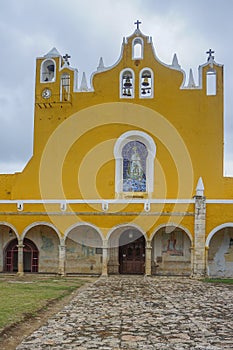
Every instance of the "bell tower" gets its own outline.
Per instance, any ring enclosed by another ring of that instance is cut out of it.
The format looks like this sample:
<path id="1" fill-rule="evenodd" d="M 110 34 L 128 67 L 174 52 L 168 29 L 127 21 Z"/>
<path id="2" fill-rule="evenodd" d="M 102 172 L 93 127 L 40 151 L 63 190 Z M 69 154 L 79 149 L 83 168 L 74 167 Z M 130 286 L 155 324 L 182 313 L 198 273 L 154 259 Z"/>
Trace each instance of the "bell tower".
<path id="1" fill-rule="evenodd" d="M 70 67 L 70 63 L 69 62 L 70 56 L 67 54 L 63 56 L 58 52 L 56 48 L 54 48 L 42 57 L 37 58 L 36 69 L 36 79 L 35 100 L 35 105 L 41 109 L 46 108 L 50 108 L 60 106 L 65 103 L 72 104 L 72 92 L 75 92 L 77 89 L 76 83 L 77 79 L 77 70 Z"/>
<path id="2" fill-rule="evenodd" d="M 67 54 L 63 56 L 59 53 L 57 49 L 55 47 L 42 57 L 38 57 L 36 61 L 36 73 L 35 96 L 35 106 L 34 129 L 34 155 L 41 153 L 50 135 L 54 130 L 70 113 L 75 100 L 74 95 L 77 91 L 77 86 L 78 70 L 71 67 L 69 62 L 70 56 Z"/>

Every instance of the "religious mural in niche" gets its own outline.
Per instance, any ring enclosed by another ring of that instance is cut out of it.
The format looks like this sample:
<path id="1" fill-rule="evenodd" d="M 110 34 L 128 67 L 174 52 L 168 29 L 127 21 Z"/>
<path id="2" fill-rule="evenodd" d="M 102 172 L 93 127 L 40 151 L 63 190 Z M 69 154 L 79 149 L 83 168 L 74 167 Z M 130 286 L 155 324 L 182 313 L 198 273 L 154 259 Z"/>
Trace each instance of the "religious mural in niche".
<path id="1" fill-rule="evenodd" d="M 169 233 L 164 232 L 162 235 L 162 252 L 167 254 L 171 256 L 183 256 L 183 233 L 180 231 L 173 231 Z"/>
<path id="2" fill-rule="evenodd" d="M 146 146 L 142 143 L 138 141 L 130 141 L 124 146 L 122 151 L 123 163 L 123 192 L 146 192 L 146 161 L 148 153 Z"/>

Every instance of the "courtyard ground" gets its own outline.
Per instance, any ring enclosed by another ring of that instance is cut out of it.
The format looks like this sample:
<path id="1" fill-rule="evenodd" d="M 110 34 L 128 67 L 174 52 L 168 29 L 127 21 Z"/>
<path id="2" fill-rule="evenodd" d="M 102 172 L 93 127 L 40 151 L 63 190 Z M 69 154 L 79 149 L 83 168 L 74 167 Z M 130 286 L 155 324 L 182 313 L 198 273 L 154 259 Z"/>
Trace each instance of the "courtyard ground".
<path id="1" fill-rule="evenodd" d="M 233 348 L 233 285 L 227 285 L 207 283 L 187 278 L 168 277 L 114 276 L 101 278 L 78 291 L 64 306 L 61 310 L 54 315 L 40 328 L 27 337 L 18 345 L 17 350 L 36 349 L 77 349 L 81 350 L 92 349 L 109 350 L 132 349 L 158 350 L 169 349 L 189 349 L 216 350 L 225 349 L 229 350 Z"/>

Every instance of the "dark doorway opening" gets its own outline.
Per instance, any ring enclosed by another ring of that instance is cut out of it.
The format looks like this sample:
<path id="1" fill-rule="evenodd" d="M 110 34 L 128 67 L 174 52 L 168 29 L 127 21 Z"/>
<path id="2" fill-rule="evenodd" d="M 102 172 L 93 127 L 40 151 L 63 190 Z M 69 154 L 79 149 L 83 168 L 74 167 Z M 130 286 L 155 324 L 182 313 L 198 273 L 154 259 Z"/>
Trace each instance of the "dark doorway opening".
<path id="1" fill-rule="evenodd" d="M 140 232 L 134 229 L 129 229 L 122 233 L 119 242 L 119 274 L 145 274 L 145 240 L 144 236 L 142 236 Z"/>
<path id="2" fill-rule="evenodd" d="M 24 247 L 23 250 L 23 260 L 24 272 L 38 272 L 39 254 L 39 252 L 35 244 L 30 240 L 26 238 L 25 238 L 23 242 Z M 10 241 L 7 246 L 5 250 L 5 259 L 4 270 L 7 272 L 18 272 L 18 241 L 19 240 L 15 239 L 11 241 Z"/>

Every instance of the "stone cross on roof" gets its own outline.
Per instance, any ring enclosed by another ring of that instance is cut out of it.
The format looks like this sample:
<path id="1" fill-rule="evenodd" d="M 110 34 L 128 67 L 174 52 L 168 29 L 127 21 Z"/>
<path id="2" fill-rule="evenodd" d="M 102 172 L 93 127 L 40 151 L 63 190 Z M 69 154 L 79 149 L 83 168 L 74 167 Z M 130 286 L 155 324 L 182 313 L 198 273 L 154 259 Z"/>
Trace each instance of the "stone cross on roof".
<path id="1" fill-rule="evenodd" d="M 209 55 L 207 59 L 209 61 L 210 58 L 213 58 L 214 60 L 214 56 L 211 55 L 216 51 L 214 51 L 210 49 L 208 49 L 210 50 L 205 53 Z"/>
<path id="2" fill-rule="evenodd" d="M 66 53 L 63 57 L 64 61 L 68 64 L 67 65 L 71 64 L 69 62 L 69 58 L 71 58 L 71 56 L 67 54 Z"/>
<path id="3" fill-rule="evenodd" d="M 139 29 L 139 25 L 143 22 L 140 22 L 138 19 L 137 21 L 133 23 L 136 25 L 137 25 L 137 29 Z"/>

